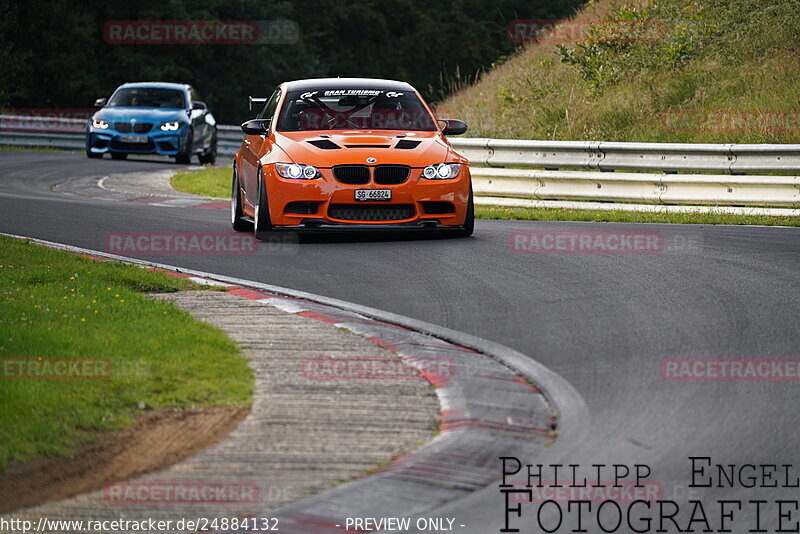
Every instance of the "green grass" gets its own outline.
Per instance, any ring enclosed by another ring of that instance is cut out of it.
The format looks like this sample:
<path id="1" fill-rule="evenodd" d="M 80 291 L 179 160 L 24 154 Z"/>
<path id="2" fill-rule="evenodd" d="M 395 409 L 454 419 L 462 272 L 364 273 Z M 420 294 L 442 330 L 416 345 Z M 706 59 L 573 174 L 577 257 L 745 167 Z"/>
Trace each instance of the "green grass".
<path id="1" fill-rule="evenodd" d="M 232 170 L 228 167 L 208 167 L 199 171 L 182 171 L 175 174 L 171 179 L 171 184 L 174 189 L 185 192 L 210 197 L 229 198 L 231 193 Z"/>
<path id="2" fill-rule="evenodd" d="M 483 219 L 558 221 L 581 221 L 604 222 L 694 224 L 717 225 L 754 225 L 777 226 L 800 226 L 800 219 L 796 217 L 785 217 L 742 215 L 734 215 L 715 213 L 706 214 L 696 213 L 685 214 L 677 213 L 665 213 L 634 212 L 618 210 L 611 211 L 589 210 L 532 208 L 511 208 L 475 206 L 476 217 Z"/>
<path id="3" fill-rule="evenodd" d="M 197 320 L 171 304 L 148 299 L 142 294 L 201 288 L 189 281 L 126 264 L 96 261 L 22 241 L 0 236 L 0 360 L 5 357 L 99 357 L 111 359 L 111 377 L 106 380 L 0 380 L 0 472 L 11 461 L 21 461 L 43 455 L 68 455 L 78 444 L 96 439 L 102 431 L 122 428 L 131 423 L 141 401 L 149 407 L 177 407 L 216 405 L 248 405 L 253 391 L 253 375 L 235 344 L 216 328 Z"/>
<path id="4" fill-rule="evenodd" d="M 754 143 L 799 143 L 800 133 L 796 110 L 800 109 L 800 65 L 800 13 L 795 0 L 722 0 L 711 2 L 684 0 L 633 1 L 629 0 L 591 0 L 575 18 L 593 25 L 577 42 L 559 44 L 542 42 L 531 44 L 437 107 L 445 114 L 466 120 L 470 125 L 469 136 L 498 138 L 662 142 Z M 662 118 L 686 111 L 720 111 L 725 110 L 766 112 L 777 111 L 788 112 L 789 128 L 761 127 L 716 131 L 710 123 L 687 129 L 668 125 Z M 648 41 L 632 39 L 643 23 L 663 30 L 658 39 Z M 631 34 L 617 40 L 608 28 L 630 28 Z"/>

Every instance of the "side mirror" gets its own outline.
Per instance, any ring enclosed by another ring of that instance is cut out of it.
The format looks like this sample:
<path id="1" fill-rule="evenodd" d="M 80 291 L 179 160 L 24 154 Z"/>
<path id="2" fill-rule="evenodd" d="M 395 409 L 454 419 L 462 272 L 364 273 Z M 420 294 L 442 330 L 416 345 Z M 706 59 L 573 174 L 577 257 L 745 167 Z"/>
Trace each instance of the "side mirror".
<path id="1" fill-rule="evenodd" d="M 465 133 L 468 129 L 468 125 L 464 122 L 460 120 L 454 119 L 439 119 L 439 121 L 444 123 L 442 130 L 443 135 L 460 135 Z"/>
<path id="2" fill-rule="evenodd" d="M 208 110 L 207 106 L 204 102 L 198 101 L 193 101 L 192 104 L 192 109 L 195 110 Z"/>
<path id="3" fill-rule="evenodd" d="M 271 123 L 271 119 L 253 119 L 245 122 L 241 125 L 241 128 L 244 133 L 248 135 L 263 135 L 267 134 Z"/>
<path id="4" fill-rule="evenodd" d="M 94 107 L 102 108 L 103 107 L 107 104 L 107 98 L 97 98 L 94 103 Z"/>

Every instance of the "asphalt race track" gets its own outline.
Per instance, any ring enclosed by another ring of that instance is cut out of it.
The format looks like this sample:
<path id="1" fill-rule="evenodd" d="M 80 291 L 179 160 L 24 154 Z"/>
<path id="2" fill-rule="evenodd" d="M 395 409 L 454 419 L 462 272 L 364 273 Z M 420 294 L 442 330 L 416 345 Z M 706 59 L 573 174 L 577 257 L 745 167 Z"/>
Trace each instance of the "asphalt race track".
<path id="1" fill-rule="evenodd" d="M 308 239 L 287 250 L 246 255 L 126 255 L 301 290 L 394 312 L 489 339 L 527 354 L 568 380 L 582 396 L 591 415 L 582 437 L 573 443 L 558 442 L 546 458 L 521 459 L 529 463 L 642 463 L 651 466 L 653 479 L 663 483 L 665 497 L 684 502 L 690 477 L 689 456 L 711 456 L 713 464 L 800 464 L 800 385 L 799 381 L 667 381 L 662 378 L 660 365 L 665 358 L 800 358 L 800 228 L 479 221 L 472 239 L 417 239 L 412 235 L 386 240 L 369 236 L 337 236 L 332 239 Z M 0 231 L 101 250 L 108 232 L 217 232 L 231 229 L 226 209 L 169 208 L 70 197 L 50 190 L 52 186 L 73 178 L 102 176 L 110 173 L 169 168 L 167 160 L 95 161 L 72 153 L 0 152 Z M 515 254 L 508 245 L 512 231 L 553 229 L 580 232 L 660 232 L 665 248 L 658 254 Z M 484 534 L 500 527 L 504 514 L 497 488 L 490 488 L 463 502 L 455 502 L 448 512 L 468 525 L 459 532 Z M 798 489 L 750 490 L 739 488 L 690 488 L 688 496 L 704 501 L 797 498 Z M 747 531 L 754 512 L 742 509 L 734 531 Z M 777 513 L 762 510 L 761 527 L 775 526 Z M 532 515 L 524 515 L 522 532 L 538 532 Z"/>

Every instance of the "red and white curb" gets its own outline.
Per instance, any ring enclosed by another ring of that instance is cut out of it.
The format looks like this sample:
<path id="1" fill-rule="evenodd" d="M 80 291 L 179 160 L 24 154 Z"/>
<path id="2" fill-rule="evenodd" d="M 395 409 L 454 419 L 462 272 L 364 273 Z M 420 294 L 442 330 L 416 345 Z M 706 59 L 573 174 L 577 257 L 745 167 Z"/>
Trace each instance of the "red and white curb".
<path id="1" fill-rule="evenodd" d="M 499 456 L 535 457 L 555 441 L 578 441 L 587 425 L 588 414 L 582 399 L 568 383 L 533 360 L 506 347 L 472 336 L 386 312 L 299 291 L 44 241 L 28 239 L 34 243 L 69 251 L 99 260 L 116 260 L 190 279 L 202 284 L 226 287 L 229 293 L 344 328 L 369 339 L 395 353 L 407 364 L 416 369 L 435 386 L 441 409 L 440 431 L 435 438 L 414 452 L 399 458 L 376 472 L 317 495 L 270 511 L 265 517 L 279 518 L 281 526 L 294 534 L 343 533 L 346 517 L 406 517 L 435 514 L 438 508 L 490 485 L 500 476 Z"/>

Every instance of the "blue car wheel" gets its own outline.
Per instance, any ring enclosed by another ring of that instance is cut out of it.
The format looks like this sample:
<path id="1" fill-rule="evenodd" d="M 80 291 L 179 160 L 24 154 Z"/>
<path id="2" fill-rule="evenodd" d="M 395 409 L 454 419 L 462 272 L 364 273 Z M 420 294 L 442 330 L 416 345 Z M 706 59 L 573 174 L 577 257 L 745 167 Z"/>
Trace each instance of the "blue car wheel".
<path id="1" fill-rule="evenodd" d="M 199 155 L 199 160 L 201 164 L 214 164 L 216 160 L 217 150 L 217 138 L 215 134 L 208 149 L 203 152 Z"/>
<path id="2" fill-rule="evenodd" d="M 175 156 L 176 163 L 185 164 L 189 164 L 191 161 L 191 156 L 192 154 L 191 149 L 193 142 L 193 131 L 190 127 L 188 130 L 186 141 L 180 153 Z"/>

